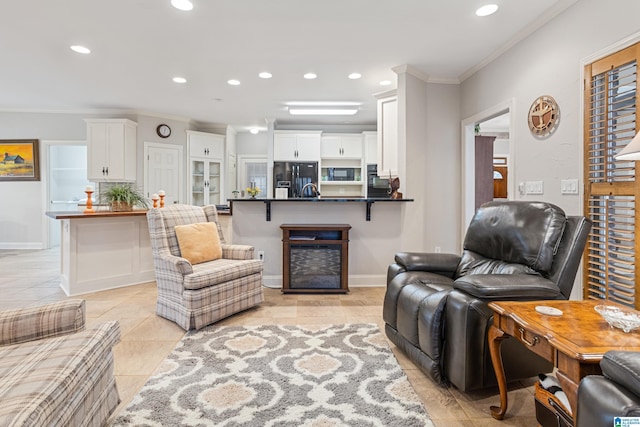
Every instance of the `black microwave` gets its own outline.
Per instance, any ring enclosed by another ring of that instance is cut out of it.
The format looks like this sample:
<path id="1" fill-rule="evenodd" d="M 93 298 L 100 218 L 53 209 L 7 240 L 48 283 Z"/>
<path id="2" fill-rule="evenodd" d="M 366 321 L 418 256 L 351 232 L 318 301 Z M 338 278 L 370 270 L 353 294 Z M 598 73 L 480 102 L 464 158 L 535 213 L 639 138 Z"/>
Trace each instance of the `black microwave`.
<path id="1" fill-rule="evenodd" d="M 328 168 L 328 181 L 355 181 L 355 168 Z"/>

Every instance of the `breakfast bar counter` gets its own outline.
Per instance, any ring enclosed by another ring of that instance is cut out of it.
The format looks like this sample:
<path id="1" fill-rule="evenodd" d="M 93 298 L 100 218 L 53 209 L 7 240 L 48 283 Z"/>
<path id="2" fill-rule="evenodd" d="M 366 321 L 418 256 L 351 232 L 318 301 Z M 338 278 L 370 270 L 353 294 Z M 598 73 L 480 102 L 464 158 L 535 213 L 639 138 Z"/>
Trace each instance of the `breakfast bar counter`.
<path id="1" fill-rule="evenodd" d="M 85 214 L 81 212 L 46 212 L 46 216 L 60 221 L 61 227 L 61 287 L 66 294 L 70 296 L 137 284 L 155 280 L 155 275 L 146 216 L 146 210 L 136 210 L 129 212 L 115 212 L 98 210 L 94 213 Z"/>
<path id="2" fill-rule="evenodd" d="M 311 203 L 366 203 L 366 212 L 365 217 L 367 222 L 371 220 L 371 208 L 373 204 L 377 202 L 385 203 L 390 203 L 413 202 L 413 199 L 370 198 L 347 197 L 343 198 L 329 197 L 325 198 L 321 197 L 304 197 L 302 198 L 288 198 L 284 199 L 262 198 L 236 199 L 230 199 L 231 205 L 235 202 L 261 202 L 265 204 L 266 214 L 266 221 L 271 221 L 271 204 L 276 202 L 281 203 L 298 203 L 302 202 Z"/>
<path id="3" fill-rule="evenodd" d="M 263 281 L 266 286 L 280 288 L 283 284 L 283 232 L 281 224 L 348 224 L 352 227 L 349 233 L 348 270 L 348 286 L 384 286 L 386 282 L 386 269 L 397 251 L 411 249 L 404 241 L 406 233 L 402 233 L 413 199 L 339 198 L 321 197 L 316 198 L 262 199 L 228 199 L 232 207 L 234 244 L 247 244 L 255 247 L 256 253 L 262 255 L 264 262 Z"/>

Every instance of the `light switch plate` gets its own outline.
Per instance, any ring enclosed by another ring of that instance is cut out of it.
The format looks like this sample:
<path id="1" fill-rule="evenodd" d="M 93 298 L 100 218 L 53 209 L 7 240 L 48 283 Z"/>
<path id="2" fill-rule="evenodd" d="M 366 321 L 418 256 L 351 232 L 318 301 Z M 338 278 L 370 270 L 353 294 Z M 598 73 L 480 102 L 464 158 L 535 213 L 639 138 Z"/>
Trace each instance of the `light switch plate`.
<path id="1" fill-rule="evenodd" d="M 526 183 L 526 194 L 542 194 L 544 193 L 543 188 L 543 181 L 529 181 L 527 182 Z"/>
<path id="2" fill-rule="evenodd" d="M 579 194 L 579 186 L 578 179 L 568 179 L 564 180 L 561 180 L 561 194 Z"/>

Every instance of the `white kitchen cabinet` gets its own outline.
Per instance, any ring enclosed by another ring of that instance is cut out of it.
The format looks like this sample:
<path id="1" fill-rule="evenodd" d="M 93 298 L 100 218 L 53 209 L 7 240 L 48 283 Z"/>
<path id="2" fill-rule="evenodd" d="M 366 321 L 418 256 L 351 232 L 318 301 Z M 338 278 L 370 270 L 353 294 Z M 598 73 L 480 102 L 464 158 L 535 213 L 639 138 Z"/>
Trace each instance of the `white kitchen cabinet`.
<path id="1" fill-rule="evenodd" d="M 316 131 L 302 132 L 300 131 L 274 131 L 274 161 L 319 161 L 320 157 L 320 153 L 321 131 Z"/>
<path id="2" fill-rule="evenodd" d="M 136 146 L 137 142 L 136 133 L 137 123 L 126 119 L 85 119 L 87 126 L 88 159 L 87 166 L 87 177 L 89 181 L 136 181 Z"/>
<path id="3" fill-rule="evenodd" d="M 189 173 L 190 203 L 193 205 L 202 206 L 210 204 L 222 204 L 223 184 L 223 165 L 225 137 L 222 135 L 193 131 L 187 131 L 187 136 L 189 159 Z"/>
<path id="4" fill-rule="evenodd" d="M 198 158 L 191 158 L 190 161 L 190 196 L 190 202 L 192 205 L 203 206 L 211 204 L 220 205 L 221 182 L 222 180 L 221 171 L 221 162 L 217 160 Z"/>
<path id="5" fill-rule="evenodd" d="M 361 159 L 363 156 L 363 136 L 360 134 L 328 134 L 321 137 L 321 158 L 350 158 Z"/>
<path id="6" fill-rule="evenodd" d="M 377 148 L 377 132 L 369 131 L 363 132 L 365 156 L 365 164 L 378 164 L 377 155 L 378 155 Z"/>
<path id="7" fill-rule="evenodd" d="M 223 135 L 187 130 L 187 141 L 189 149 L 189 156 L 194 157 L 224 159 L 224 152 L 225 136 Z"/>
<path id="8" fill-rule="evenodd" d="M 398 176 L 398 113 L 397 96 L 394 90 L 380 95 L 377 101 L 377 133 L 378 141 L 377 170 L 379 176 L 388 177 L 390 174 L 394 176 Z"/>

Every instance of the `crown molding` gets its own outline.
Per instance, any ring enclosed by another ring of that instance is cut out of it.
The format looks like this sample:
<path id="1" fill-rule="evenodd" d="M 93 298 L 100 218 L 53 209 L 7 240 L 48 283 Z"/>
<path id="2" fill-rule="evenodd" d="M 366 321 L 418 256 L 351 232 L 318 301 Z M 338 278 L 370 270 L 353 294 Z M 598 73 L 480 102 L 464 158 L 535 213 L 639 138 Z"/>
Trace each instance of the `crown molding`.
<path id="1" fill-rule="evenodd" d="M 458 79 L 461 84 L 463 82 L 511 49 L 525 39 L 577 2 L 579 0 L 560 0 L 547 10 L 530 24 L 518 32 L 506 43 L 494 51 L 488 56 L 477 64 L 460 75 Z"/>
<path id="2" fill-rule="evenodd" d="M 429 76 L 425 73 L 413 66 L 408 64 L 404 64 L 402 65 L 391 68 L 393 69 L 391 70 L 397 74 L 409 74 L 424 81 L 424 82 L 428 82 Z"/>

